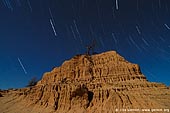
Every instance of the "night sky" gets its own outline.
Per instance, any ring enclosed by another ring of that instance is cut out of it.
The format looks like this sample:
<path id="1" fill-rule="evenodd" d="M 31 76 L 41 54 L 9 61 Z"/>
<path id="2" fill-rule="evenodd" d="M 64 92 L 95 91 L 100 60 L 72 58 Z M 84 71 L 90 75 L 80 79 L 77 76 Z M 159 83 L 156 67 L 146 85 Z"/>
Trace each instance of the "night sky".
<path id="1" fill-rule="evenodd" d="M 139 64 L 143 73 L 149 81 L 156 82 L 161 82 L 167 85 L 170 85 L 170 0 L 0 0 L 0 89 L 17 88 L 25 87 L 30 79 L 34 77 L 41 79 L 43 73 L 52 70 L 53 67 L 59 66 L 66 60 L 71 58 L 77 54 L 84 54 L 86 51 L 86 46 L 90 44 L 94 40 L 96 45 L 95 52 L 99 53 L 111 50 L 115 50 L 128 61 Z"/>

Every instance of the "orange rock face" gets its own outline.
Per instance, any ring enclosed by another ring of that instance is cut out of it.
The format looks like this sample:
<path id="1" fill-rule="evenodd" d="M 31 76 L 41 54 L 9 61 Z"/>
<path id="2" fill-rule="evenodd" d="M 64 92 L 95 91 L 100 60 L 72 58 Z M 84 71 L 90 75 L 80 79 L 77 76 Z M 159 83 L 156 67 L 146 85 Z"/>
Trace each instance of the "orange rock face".
<path id="1" fill-rule="evenodd" d="M 36 86 L 29 88 L 24 88 L 19 90 L 11 91 L 7 93 L 0 93 L 3 95 L 0 99 L 0 103 L 6 103 L 1 105 L 0 110 L 5 113 L 11 113 L 15 112 L 20 113 L 29 113 L 31 110 L 31 113 L 96 113 L 120 113 L 130 111 L 128 112 L 137 113 L 135 112 L 142 113 L 147 111 L 150 112 L 163 112 L 170 109 L 170 89 L 163 84 L 157 83 L 148 82 L 145 77 L 140 70 L 140 67 L 136 64 L 130 63 L 114 51 L 111 51 L 103 53 L 90 56 L 86 55 L 78 55 L 69 60 L 64 62 L 60 67 L 55 68 L 50 72 L 45 73 L 41 79 Z M 10 106 L 10 103 L 16 103 L 16 107 Z M 7 101 L 7 97 L 12 99 L 8 103 Z"/>

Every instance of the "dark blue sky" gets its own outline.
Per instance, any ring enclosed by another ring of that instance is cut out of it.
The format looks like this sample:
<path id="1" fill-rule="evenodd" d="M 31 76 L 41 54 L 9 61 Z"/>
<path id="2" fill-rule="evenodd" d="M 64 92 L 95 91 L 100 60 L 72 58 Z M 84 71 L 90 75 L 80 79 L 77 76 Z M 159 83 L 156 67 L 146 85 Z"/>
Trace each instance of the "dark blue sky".
<path id="1" fill-rule="evenodd" d="M 86 50 L 85 46 L 92 42 L 92 40 L 96 40 L 96 46 L 95 51 L 99 53 L 110 50 L 115 50 L 129 61 L 140 65 L 142 71 L 149 81 L 160 82 L 170 85 L 170 17 L 170 0 L 0 0 L 0 89 L 15 88 L 20 88 L 25 86 L 31 78 L 35 76 L 39 79 L 41 78 L 43 73 L 51 70 L 55 66 L 60 66 L 64 60 L 69 59 L 77 54 L 83 54 Z"/>

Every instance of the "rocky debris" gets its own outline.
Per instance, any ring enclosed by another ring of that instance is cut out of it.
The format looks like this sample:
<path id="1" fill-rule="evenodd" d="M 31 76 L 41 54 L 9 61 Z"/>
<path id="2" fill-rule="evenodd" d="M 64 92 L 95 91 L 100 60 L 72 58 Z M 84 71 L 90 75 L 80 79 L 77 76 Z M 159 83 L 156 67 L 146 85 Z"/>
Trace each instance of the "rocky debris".
<path id="1" fill-rule="evenodd" d="M 29 113 L 30 111 L 33 113 L 78 113 L 76 112 L 82 113 L 86 112 L 87 113 L 113 113 L 120 109 L 135 109 L 139 108 L 143 109 L 162 108 L 170 108 L 170 90 L 164 84 L 158 83 L 148 82 L 146 78 L 142 73 L 139 66 L 136 64 L 131 63 L 127 61 L 122 57 L 114 51 L 107 52 L 90 56 L 88 55 L 78 55 L 69 60 L 64 62 L 60 67 L 55 68 L 50 72 L 45 73 L 40 81 L 35 86 L 28 88 L 19 89 L 9 93 L 5 96 L 13 99 L 6 101 L 4 96 L 1 103 L 9 103 L 7 104 L 3 104 L 11 110 L 6 111 L 1 106 L 0 109 L 5 113 L 12 113 L 14 108 L 7 105 L 13 102 L 17 103 L 18 107 L 14 112 L 21 113 Z"/>

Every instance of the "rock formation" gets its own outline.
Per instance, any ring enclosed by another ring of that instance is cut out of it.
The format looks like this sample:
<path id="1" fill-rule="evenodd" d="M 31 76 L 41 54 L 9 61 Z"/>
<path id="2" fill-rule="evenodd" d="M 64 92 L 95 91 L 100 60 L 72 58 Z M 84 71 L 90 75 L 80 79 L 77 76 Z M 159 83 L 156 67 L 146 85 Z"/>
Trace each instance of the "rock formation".
<path id="1" fill-rule="evenodd" d="M 170 110 L 170 89 L 163 84 L 159 83 L 148 82 L 146 78 L 142 73 L 139 66 L 136 64 L 131 63 L 127 61 L 122 57 L 114 51 L 107 52 L 90 56 L 88 55 L 78 55 L 69 60 L 64 62 L 60 67 L 55 68 L 50 72 L 45 73 L 42 78 L 37 84 L 36 86 L 4 92 L 0 92 L 4 96 L 0 98 L 0 112 L 3 113 L 120 113 L 130 111 L 133 113 L 142 113 L 145 111 L 151 112 L 152 111 L 161 113 Z"/>

